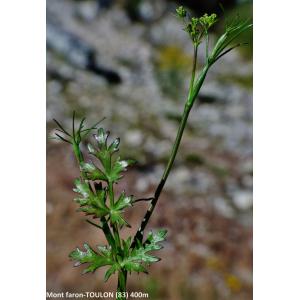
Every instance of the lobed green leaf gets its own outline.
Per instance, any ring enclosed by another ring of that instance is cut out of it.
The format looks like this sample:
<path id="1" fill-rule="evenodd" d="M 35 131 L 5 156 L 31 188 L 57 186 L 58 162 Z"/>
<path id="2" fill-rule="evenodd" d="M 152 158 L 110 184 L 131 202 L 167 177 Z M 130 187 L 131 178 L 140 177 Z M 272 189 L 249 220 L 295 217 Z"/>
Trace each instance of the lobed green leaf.
<path id="1" fill-rule="evenodd" d="M 81 171 L 85 172 L 89 180 L 106 180 L 107 178 L 103 172 L 92 163 L 86 163 L 84 162 L 80 164 L 80 167 Z"/>
<path id="2" fill-rule="evenodd" d="M 119 198 L 114 205 L 114 209 L 117 210 L 122 210 L 133 205 L 133 196 L 126 196 L 125 192 L 123 191 L 120 196 Z"/>
<path id="3" fill-rule="evenodd" d="M 133 160 L 120 160 L 120 158 L 119 156 L 115 162 L 114 162 L 112 167 L 110 171 L 106 174 L 109 180 L 114 183 L 119 181 L 122 177 L 121 173 L 127 170 L 127 167 L 135 163 L 135 161 Z"/>
<path id="4" fill-rule="evenodd" d="M 82 264 L 89 264 L 87 268 L 83 270 L 83 274 L 91 272 L 93 272 L 100 267 L 113 264 L 112 256 L 110 251 L 105 253 L 105 255 L 102 255 L 94 251 L 89 245 L 85 243 L 83 246 L 86 251 L 82 251 L 78 248 L 77 248 L 69 254 L 70 258 L 75 261 L 74 267 L 75 266 L 79 266 Z M 103 251 L 102 254 L 104 254 Z"/>
<path id="5" fill-rule="evenodd" d="M 120 270 L 120 265 L 116 263 L 112 265 L 106 272 L 104 276 L 104 281 L 106 282 L 111 276 L 112 275 L 117 271 Z"/>
<path id="6" fill-rule="evenodd" d="M 135 162 L 132 160 L 121 160 L 119 156 L 116 160 L 112 159 L 113 154 L 119 151 L 120 138 L 116 138 L 109 146 L 108 141 L 109 132 L 105 132 L 103 128 L 100 128 L 95 136 L 97 142 L 98 148 L 96 148 L 92 145 L 88 144 L 89 153 L 93 155 L 99 159 L 103 167 L 103 171 L 91 164 L 84 164 L 82 167 L 84 171 L 88 174 L 88 178 L 94 180 L 103 180 L 111 183 L 115 183 L 119 181 L 122 177 L 121 173 L 126 170 L 127 167 Z"/>
<path id="7" fill-rule="evenodd" d="M 84 197 L 80 198 L 76 198 L 73 200 L 81 206 L 78 210 L 84 212 L 88 215 L 93 215 L 100 218 L 109 214 L 110 213 L 110 209 L 106 206 L 106 201 L 107 193 L 106 189 L 99 190 L 96 194 L 91 190 L 89 184 L 86 182 L 81 181 L 80 179 L 76 179 L 75 184 L 76 188 L 74 188 L 74 191 L 82 195 Z"/>
<path id="8" fill-rule="evenodd" d="M 148 236 L 144 244 L 138 242 L 134 248 L 130 251 L 129 247 L 130 243 L 130 239 L 123 241 L 124 251 L 128 252 L 127 257 L 122 261 L 121 266 L 125 268 L 129 272 L 133 271 L 138 272 L 147 272 L 145 268 L 144 264 L 148 265 L 152 263 L 156 262 L 161 259 L 148 253 L 152 251 L 161 249 L 163 247 L 159 243 L 165 240 L 167 232 L 166 230 L 160 230 L 155 233 L 151 232 Z"/>

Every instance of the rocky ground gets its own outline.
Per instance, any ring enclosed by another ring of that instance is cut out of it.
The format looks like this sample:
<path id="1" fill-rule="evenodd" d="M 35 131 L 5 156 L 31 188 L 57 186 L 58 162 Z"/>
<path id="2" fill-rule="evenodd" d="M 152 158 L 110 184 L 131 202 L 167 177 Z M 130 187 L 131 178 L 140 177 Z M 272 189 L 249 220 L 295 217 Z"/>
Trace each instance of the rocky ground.
<path id="1" fill-rule="evenodd" d="M 245 54 L 236 51 L 225 57 L 210 72 L 196 104 L 192 111 L 177 159 L 155 213 L 147 229 L 166 227 L 169 232 L 165 248 L 160 253 L 162 261 L 150 268 L 150 275 L 132 276 L 129 281 L 129 290 L 149 292 L 149 299 L 252 299 L 252 65 L 251 60 L 245 58 Z M 178 20 L 171 14 L 174 5 L 161 1 L 164 5 L 157 7 L 158 18 L 137 22 L 131 21 L 121 1 L 107 8 L 97 6 L 95 1 L 50 0 L 47 4 L 47 20 L 50 28 L 47 55 L 47 116 L 49 135 L 54 127 L 52 118 L 60 119 L 68 127 L 73 108 L 77 111 L 79 117 L 85 115 L 91 124 L 104 116 L 103 126 L 111 131 L 112 135 L 121 137 L 121 155 L 137 159 L 138 164 L 127 173 L 119 187 L 139 197 L 151 196 L 161 175 L 175 135 L 187 90 L 192 56 L 192 47 Z M 104 242 L 103 237 L 93 228 L 84 222 L 83 216 L 75 212 L 76 206 L 72 201 L 74 195 L 72 191 L 73 181 L 78 173 L 70 148 L 50 139 L 47 149 L 47 290 L 59 291 L 114 290 L 115 280 L 103 285 L 101 270 L 94 275 L 81 276 L 79 269 L 73 268 L 67 257 L 69 252 L 76 246 L 87 240 L 93 245 Z M 138 204 L 134 213 L 127 211 L 128 222 L 136 227 L 146 208 L 145 204 Z M 73 44 L 76 39 L 82 42 Z"/>

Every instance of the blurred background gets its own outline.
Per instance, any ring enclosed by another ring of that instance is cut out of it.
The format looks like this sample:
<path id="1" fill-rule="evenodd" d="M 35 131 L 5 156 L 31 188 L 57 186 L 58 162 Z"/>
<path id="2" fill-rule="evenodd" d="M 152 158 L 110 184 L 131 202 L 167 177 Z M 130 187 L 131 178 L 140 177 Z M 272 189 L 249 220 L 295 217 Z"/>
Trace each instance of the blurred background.
<path id="1" fill-rule="evenodd" d="M 181 24 L 173 14 L 178 4 L 186 5 L 196 16 L 208 12 L 220 13 L 220 20 L 213 34 L 216 38 L 224 29 L 224 15 L 218 3 L 221 2 L 225 9 L 225 16 L 229 19 L 239 13 L 242 18 L 252 17 L 252 2 L 233 0 L 189 0 L 177 2 L 163 0 L 47 0 L 47 129 L 50 136 L 55 126 L 51 118 L 59 119 L 66 127 L 70 129 L 72 112 L 76 110 L 78 118 L 86 116 L 90 125 L 106 116 L 101 125 L 110 130 L 113 137 L 121 137 L 120 155 L 125 158 L 134 158 L 139 162 L 126 173 L 118 188 L 138 197 L 151 197 L 161 176 L 175 137 L 189 83 L 192 59 L 192 45 Z M 168 236 L 164 249 L 159 252 L 162 261 L 151 266 L 149 275 L 129 276 L 128 291 L 148 292 L 150 299 L 165 300 L 194 299 L 211 300 L 220 299 L 243 300 L 252 299 L 252 45 L 252 34 L 242 35 L 241 40 L 250 42 L 249 46 L 236 50 L 225 56 L 211 69 L 191 113 L 175 164 L 162 195 L 147 229 L 168 228 Z M 73 201 L 73 181 L 79 174 L 71 149 L 68 145 L 47 139 L 47 290 L 56 292 L 115 291 L 116 277 L 103 284 L 103 270 L 97 270 L 95 274 L 81 275 L 82 268 L 73 268 L 67 256 L 76 246 L 81 246 L 86 241 L 92 246 L 105 243 L 102 233 L 85 222 L 84 216 L 76 211 L 77 206 Z M 127 218 L 133 230 L 124 230 L 124 237 L 136 230 L 148 205 L 141 203 L 125 213 Z M 200 50 L 199 62 L 203 61 L 203 51 Z"/>

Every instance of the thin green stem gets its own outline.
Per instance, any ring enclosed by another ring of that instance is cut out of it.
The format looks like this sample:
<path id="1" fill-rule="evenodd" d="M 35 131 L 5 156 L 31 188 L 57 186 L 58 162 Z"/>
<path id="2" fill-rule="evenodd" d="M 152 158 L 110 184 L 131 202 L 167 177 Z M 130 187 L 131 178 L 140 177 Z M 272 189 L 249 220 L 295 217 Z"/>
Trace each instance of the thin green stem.
<path id="1" fill-rule="evenodd" d="M 161 179 L 157 188 L 154 195 L 153 199 L 150 204 L 148 209 L 135 236 L 131 245 L 133 249 L 138 241 L 142 241 L 145 227 L 148 223 L 156 205 L 170 172 L 174 163 L 178 150 L 188 118 L 190 111 L 198 95 L 200 89 L 204 81 L 209 68 L 211 64 L 206 64 L 202 70 L 196 82 L 193 86 L 189 93 L 189 96 L 186 102 L 180 123 L 174 143 L 172 149 L 169 159 Z"/>
<path id="2" fill-rule="evenodd" d="M 182 137 L 187 121 L 189 114 L 190 111 L 192 107 L 191 105 L 186 104 L 184 110 L 180 124 L 173 147 L 171 153 L 170 157 L 162 177 L 161 180 L 165 182 L 167 179 L 174 162 L 176 156 Z"/>
<path id="3" fill-rule="evenodd" d="M 189 91 L 189 97 L 190 95 L 190 94 L 193 89 L 195 76 L 197 64 L 198 45 L 195 45 L 194 43 L 194 48 L 193 65 L 191 77 Z"/>
<path id="4" fill-rule="evenodd" d="M 196 82 L 194 85 L 193 91 L 192 91 L 190 96 L 187 102 L 189 105 L 193 106 L 193 104 L 199 93 L 200 89 L 201 88 L 206 77 L 207 73 L 209 69 L 212 64 L 213 63 L 208 62 L 203 68 L 200 73 Z"/>
<path id="5" fill-rule="evenodd" d="M 131 246 L 133 248 L 136 244 L 138 240 L 142 241 L 144 230 L 154 210 L 156 204 L 162 191 L 169 174 L 172 167 L 179 147 L 182 137 L 192 105 L 187 105 L 186 103 L 180 124 L 173 147 L 171 153 L 170 157 L 162 177 L 158 186 L 155 192 L 155 194 L 153 200 L 152 200 L 143 220 L 140 227 L 137 232 L 133 240 L 133 242 Z"/>
<path id="6" fill-rule="evenodd" d="M 114 224 L 113 227 L 114 236 L 115 236 L 116 245 L 119 249 L 121 246 L 121 242 L 119 234 L 119 232 L 118 228 L 116 224 Z"/>
<path id="7" fill-rule="evenodd" d="M 103 228 L 99 225 L 87 219 L 86 222 L 96 227 L 97 228 L 101 229 Z"/>
<path id="8" fill-rule="evenodd" d="M 100 229 L 105 232 L 104 233 L 106 237 L 109 244 L 110 246 L 111 244 L 112 249 L 116 249 L 115 241 L 112 234 L 111 233 L 109 228 L 107 224 L 107 221 L 105 217 L 101 217 L 103 218 L 100 218 L 101 225 L 99 225 L 87 219 L 86 222 L 87 222 L 95 227 Z"/>
<path id="9" fill-rule="evenodd" d="M 100 220 L 103 225 L 102 229 L 107 240 L 110 245 L 111 245 L 112 249 L 116 249 L 116 246 L 114 238 L 108 225 L 107 221 L 105 217 L 101 217 Z"/>
<path id="10" fill-rule="evenodd" d="M 110 182 L 108 182 L 108 188 L 109 196 L 110 206 L 113 207 L 114 203 L 114 199 L 113 184 Z"/>
<path id="11" fill-rule="evenodd" d="M 209 55 L 209 35 L 207 31 L 206 33 L 206 65 L 208 63 Z"/>
<path id="12" fill-rule="evenodd" d="M 118 248 L 121 248 L 121 242 L 119 233 L 119 229 L 117 224 L 112 224 L 112 227 L 114 235 L 114 238 L 116 245 L 118 251 Z M 114 203 L 114 196 L 113 183 L 109 181 L 108 184 L 109 194 L 110 206 L 113 207 Z"/>
<path id="13" fill-rule="evenodd" d="M 115 260 L 117 261 L 118 254 L 122 252 L 121 249 L 122 246 L 120 237 L 118 225 L 116 224 L 111 224 L 112 230 L 113 228 L 113 233 L 115 245 L 114 254 Z M 120 270 L 118 274 L 118 283 L 117 292 L 124 292 L 126 291 L 127 271 L 125 270 Z M 108 184 L 109 194 L 110 206 L 112 207 L 114 204 L 114 196 L 113 183 L 109 181 Z M 117 299 L 127 299 L 122 295 L 121 297 L 117 297 Z"/>

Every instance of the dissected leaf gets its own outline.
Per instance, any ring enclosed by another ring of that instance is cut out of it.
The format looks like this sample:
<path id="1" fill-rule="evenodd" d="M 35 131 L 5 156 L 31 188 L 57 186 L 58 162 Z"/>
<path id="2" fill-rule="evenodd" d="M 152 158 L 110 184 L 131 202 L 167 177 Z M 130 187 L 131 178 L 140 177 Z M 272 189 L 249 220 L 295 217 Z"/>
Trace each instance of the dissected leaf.
<path id="1" fill-rule="evenodd" d="M 84 182 L 79 179 L 75 179 L 74 183 L 76 187 L 76 188 L 73 189 L 74 192 L 79 193 L 85 198 L 87 198 L 90 194 L 90 190 L 89 185 L 85 182 Z"/>
<path id="2" fill-rule="evenodd" d="M 106 189 L 98 190 L 96 195 L 91 190 L 88 183 L 84 182 L 79 179 L 75 179 L 75 184 L 76 188 L 74 188 L 74 191 L 82 195 L 84 197 L 80 198 L 75 198 L 74 201 L 78 203 L 80 206 L 79 211 L 85 212 L 88 215 L 93 215 L 96 217 L 102 217 L 107 215 L 110 213 L 110 209 L 107 207 L 105 202 L 106 200 Z"/>
<path id="3" fill-rule="evenodd" d="M 132 261 L 126 261 L 123 266 L 127 271 L 132 272 L 132 271 L 136 272 L 140 273 L 138 272 L 148 273 L 147 270 L 141 263 Z"/>
<path id="4" fill-rule="evenodd" d="M 167 232 L 166 230 L 160 230 L 155 233 L 151 232 L 148 236 L 144 244 L 140 242 L 136 244 L 135 248 L 130 251 L 128 256 L 123 261 L 121 265 L 128 271 L 142 272 L 146 272 L 144 264 L 148 264 L 156 262 L 160 260 L 159 258 L 149 253 L 151 251 L 158 250 L 162 248 L 162 247 L 159 243 L 165 240 Z M 124 249 L 128 250 L 127 246 L 128 246 L 130 240 L 126 240 L 128 241 L 123 242 Z"/>
<path id="5" fill-rule="evenodd" d="M 120 157 L 118 157 L 116 161 L 113 164 L 110 171 L 106 174 L 108 178 L 111 182 L 115 182 L 119 181 L 122 177 L 121 173 L 124 171 L 126 171 L 128 166 L 133 164 L 136 162 L 133 160 L 120 160 Z"/>
<path id="6" fill-rule="evenodd" d="M 114 204 L 111 208 L 110 213 L 110 219 L 112 223 L 113 224 L 117 224 L 122 227 L 122 226 L 126 225 L 126 226 L 130 227 L 130 226 L 123 217 L 122 214 L 124 209 L 128 207 L 132 206 L 133 200 L 133 196 L 126 196 L 125 192 L 122 192 L 119 198 Z"/>
<path id="7" fill-rule="evenodd" d="M 120 265 L 116 263 L 112 265 L 106 272 L 104 276 L 104 281 L 106 282 L 110 277 L 112 275 L 117 271 L 120 269 Z"/>
<path id="8" fill-rule="evenodd" d="M 92 163 L 81 163 L 80 166 L 81 170 L 86 173 L 88 179 L 91 180 L 106 180 L 107 178 L 103 172 Z"/>
<path id="9" fill-rule="evenodd" d="M 116 160 L 112 159 L 113 154 L 119 150 L 120 139 L 118 138 L 113 141 L 109 146 L 108 141 L 109 132 L 105 132 L 103 128 L 100 128 L 95 136 L 95 140 L 96 138 L 98 148 L 97 148 L 90 144 L 88 145 L 89 153 L 93 155 L 99 159 L 103 167 L 103 170 L 101 170 L 92 164 L 83 164 L 82 168 L 88 175 L 90 179 L 94 180 L 98 179 L 100 180 L 104 180 L 108 182 L 115 183 L 122 178 L 121 173 L 126 170 L 127 167 L 135 162 L 132 160 L 122 160 L 118 157 Z"/>
<path id="10" fill-rule="evenodd" d="M 131 227 L 129 223 L 124 219 L 122 215 L 122 211 L 118 211 L 118 210 L 111 209 L 110 214 L 110 219 L 112 224 L 117 224 L 121 227 L 125 225 L 128 227 Z"/>
<path id="11" fill-rule="evenodd" d="M 115 258 L 110 247 L 104 246 L 97 246 L 98 252 L 94 251 L 86 242 L 83 246 L 86 251 L 83 251 L 77 248 L 68 255 L 75 262 L 74 266 L 78 266 L 82 264 L 88 264 L 87 268 L 84 269 L 83 274 L 93 272 L 103 266 L 110 265 L 111 267 L 105 272 L 104 280 L 106 281 L 116 272 L 122 269 L 131 272 L 142 272 L 147 273 L 145 265 L 158 261 L 160 259 L 148 253 L 148 252 L 161 249 L 162 247 L 159 243 L 165 239 L 167 230 L 159 230 L 158 232 L 149 234 L 144 244 L 138 242 L 134 249 L 130 249 L 131 241 L 131 236 L 126 240 L 122 240 L 123 249 L 122 253 L 122 257 L 119 255 Z"/>
<path id="12" fill-rule="evenodd" d="M 107 192 L 106 188 L 102 189 L 98 189 L 95 194 L 90 188 L 88 183 L 76 178 L 74 191 L 82 195 L 82 197 L 75 198 L 74 201 L 80 205 L 79 211 L 85 212 L 88 215 L 92 215 L 99 218 L 103 217 L 108 216 L 112 224 L 116 224 L 121 227 L 125 225 L 129 227 L 131 226 L 128 223 L 123 217 L 123 212 L 126 207 L 132 206 L 133 200 L 133 196 L 126 196 L 125 192 L 122 192 L 118 199 L 112 206 L 108 207 L 106 204 Z"/>
<path id="13" fill-rule="evenodd" d="M 82 118 L 79 125 L 77 129 L 75 129 L 75 111 L 73 111 L 72 124 L 72 132 L 69 132 L 61 125 L 62 124 L 55 119 L 52 120 L 57 124 L 58 128 L 54 130 L 64 133 L 65 137 L 64 137 L 59 134 L 55 133 L 58 139 L 71 144 L 76 145 L 78 148 L 83 138 L 85 138 L 91 131 L 96 129 L 96 127 L 99 123 L 103 121 L 103 119 L 99 121 L 92 126 L 88 128 L 85 128 L 85 118 Z"/>
<path id="14" fill-rule="evenodd" d="M 78 248 L 77 248 L 69 254 L 70 258 L 75 261 L 74 267 L 75 266 L 79 266 L 79 265 L 88 263 L 89 265 L 85 270 L 84 268 L 83 274 L 90 272 L 93 272 L 100 267 L 108 265 L 112 265 L 114 263 L 112 259 L 111 252 L 112 251 L 106 252 L 102 252 L 101 254 L 94 251 L 89 245 L 85 243 L 83 246 L 86 251 L 82 251 Z"/>
<path id="15" fill-rule="evenodd" d="M 133 196 L 126 196 L 125 192 L 123 191 L 120 196 L 119 198 L 114 205 L 114 209 L 118 210 L 122 210 L 128 207 L 132 206 L 133 200 Z"/>
<path id="16" fill-rule="evenodd" d="M 154 233 L 152 231 L 149 233 L 147 238 L 145 242 L 148 246 L 149 247 L 154 247 L 153 250 L 158 250 L 162 248 L 155 248 L 160 245 L 157 243 L 164 241 L 166 237 L 167 233 L 167 230 L 163 229 L 161 229 Z"/>

